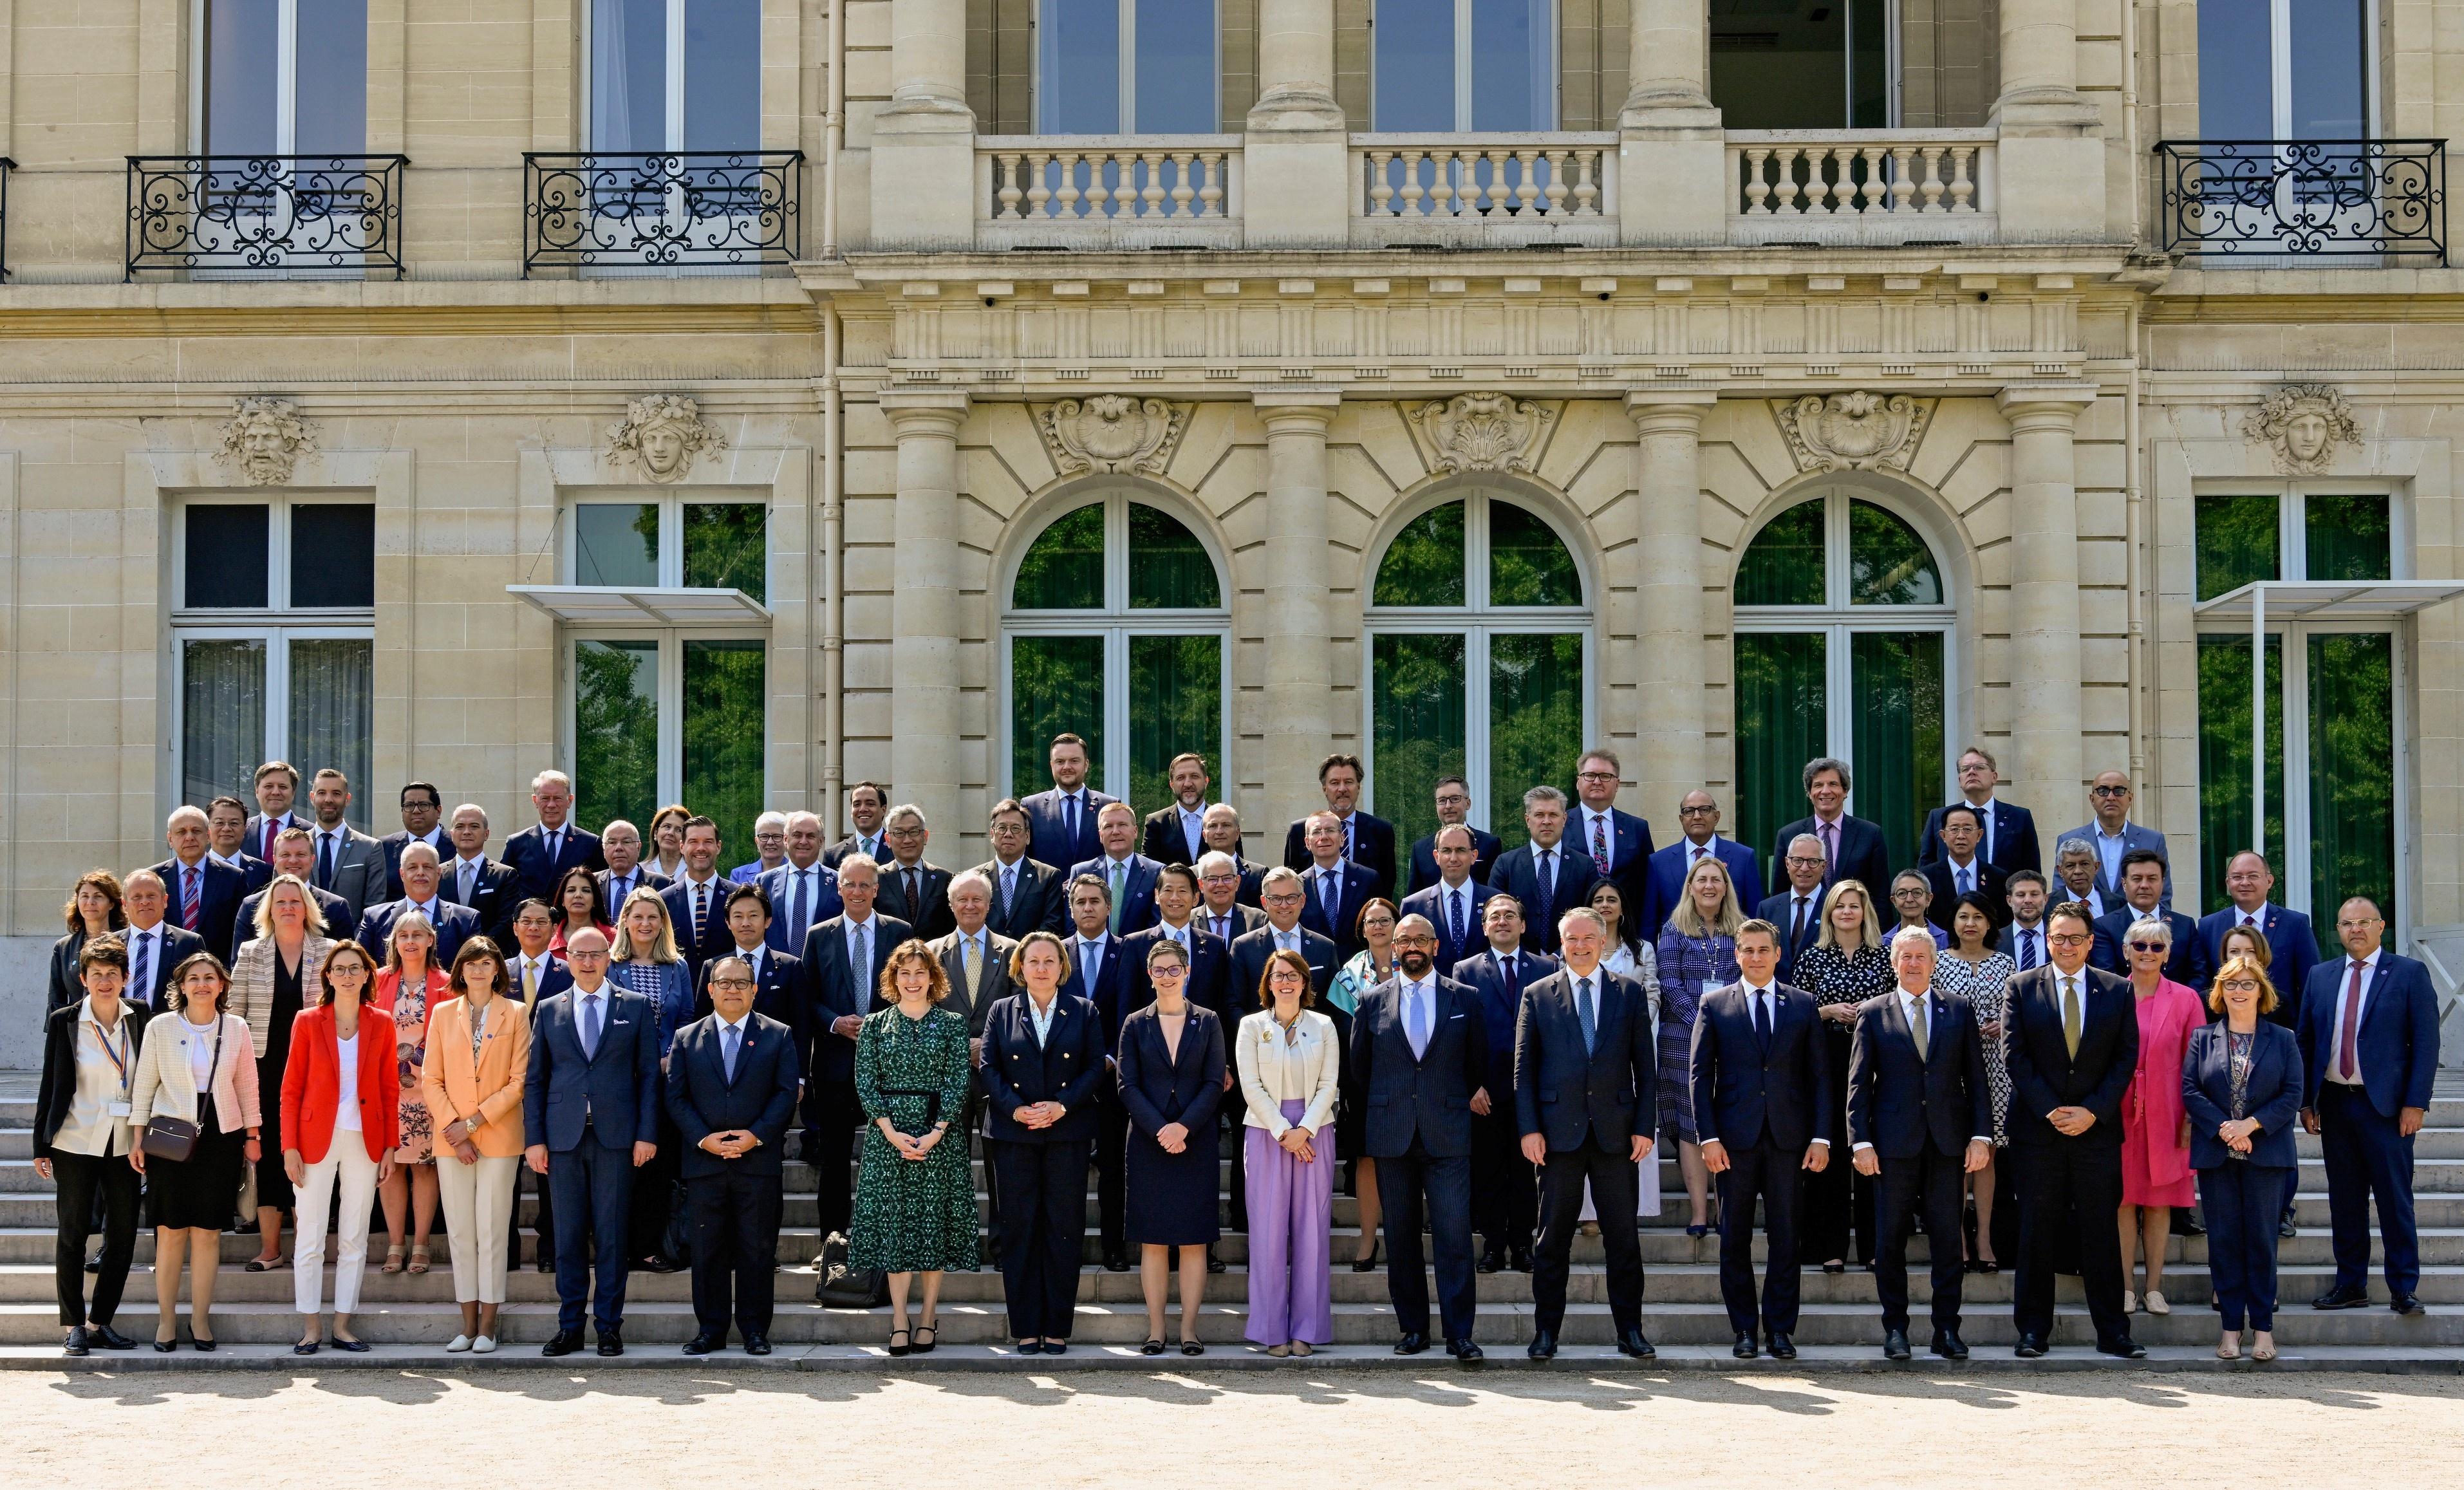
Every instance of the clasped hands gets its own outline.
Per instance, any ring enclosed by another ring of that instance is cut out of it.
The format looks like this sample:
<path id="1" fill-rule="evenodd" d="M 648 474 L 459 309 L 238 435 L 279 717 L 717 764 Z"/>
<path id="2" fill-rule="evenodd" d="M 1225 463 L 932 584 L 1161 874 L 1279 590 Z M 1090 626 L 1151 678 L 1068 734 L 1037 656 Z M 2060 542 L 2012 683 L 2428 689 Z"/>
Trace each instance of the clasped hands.
<path id="1" fill-rule="evenodd" d="M 723 1159 L 737 1159 L 759 1145 L 759 1139 L 749 1130 L 734 1129 L 711 1132 L 697 1145 L 702 1150 Z"/>
<path id="2" fill-rule="evenodd" d="M 908 1135 L 898 1128 L 888 1119 L 881 1119 L 878 1125 L 891 1147 L 905 1158 L 912 1161 L 920 1161 L 928 1157 L 939 1141 L 945 1129 L 936 1128 L 921 1135 Z"/>

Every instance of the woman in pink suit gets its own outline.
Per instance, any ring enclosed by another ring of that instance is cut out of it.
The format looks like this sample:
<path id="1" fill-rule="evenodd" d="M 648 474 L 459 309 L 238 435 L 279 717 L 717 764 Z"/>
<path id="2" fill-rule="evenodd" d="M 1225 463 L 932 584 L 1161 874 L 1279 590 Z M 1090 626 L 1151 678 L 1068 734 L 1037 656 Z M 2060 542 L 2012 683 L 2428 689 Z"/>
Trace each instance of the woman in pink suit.
<path id="1" fill-rule="evenodd" d="M 2166 921 L 2147 918 L 2128 927 L 2124 947 L 2137 1015 L 2139 1037 L 2137 1072 L 2123 1101 L 2123 1197 L 2119 1213 L 2124 1313 L 2134 1309 L 2129 1289 L 2134 1248 L 2143 1253 L 2147 1279 L 2143 1306 L 2152 1315 L 2170 1312 L 2161 1289 L 2171 1209 L 2194 1203 L 2194 1176 L 2189 1165 L 2189 1125 L 2182 1099 L 2180 1073 L 2191 1032 L 2207 1021 L 2205 1005 L 2193 989 L 2163 977 L 2172 937 Z"/>

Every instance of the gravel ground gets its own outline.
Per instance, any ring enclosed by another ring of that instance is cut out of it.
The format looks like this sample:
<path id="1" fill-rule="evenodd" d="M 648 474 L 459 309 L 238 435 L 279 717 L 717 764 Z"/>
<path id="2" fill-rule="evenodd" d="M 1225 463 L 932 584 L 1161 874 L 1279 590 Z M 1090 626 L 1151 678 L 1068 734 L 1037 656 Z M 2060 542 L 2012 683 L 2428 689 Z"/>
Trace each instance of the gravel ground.
<path id="1" fill-rule="evenodd" d="M 2041 1486 L 2201 1479 L 2200 1459 L 2229 1478 L 2235 1461 L 2269 1484 L 2464 1486 L 2464 1378 L 2312 1374 L 2270 1380 L 2088 1373 L 2014 1382 L 1947 1375 L 1886 1379 L 1691 1376 L 1622 1379 L 1453 1374 L 1369 1377 L 1077 1374 L 899 1378 L 780 1373 L 580 1377 L 544 1370 L 469 1377 L 372 1371 L 315 1374 L 0 1375 L 0 1482 L 30 1486 L 92 1483 L 99 1464 L 153 1463 L 146 1479 L 258 1487 L 346 1483 L 348 1465 L 390 1462 L 390 1478 L 428 1489 L 722 1485 L 719 1475 L 757 1474 L 763 1488 L 1024 1481 L 1043 1486 L 1275 1486 L 1648 1483 L 1685 1463 L 1745 1458 L 1762 1486 Z"/>

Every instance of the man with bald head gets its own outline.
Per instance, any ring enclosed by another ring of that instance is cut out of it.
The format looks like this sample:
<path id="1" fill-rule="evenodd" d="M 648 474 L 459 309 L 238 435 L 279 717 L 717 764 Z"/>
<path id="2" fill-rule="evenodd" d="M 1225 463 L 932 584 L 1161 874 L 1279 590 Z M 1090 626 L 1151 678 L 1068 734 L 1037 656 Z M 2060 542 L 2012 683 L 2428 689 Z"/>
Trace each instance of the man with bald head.
<path id="1" fill-rule="evenodd" d="M 435 851 L 424 843 L 414 842 L 405 847 L 399 868 L 406 887 L 402 899 L 369 909 L 362 917 L 353 939 L 382 963 L 393 927 L 402 915 L 415 909 L 427 915 L 436 931 L 437 944 L 434 958 L 436 966 L 450 968 L 464 942 L 483 932 L 478 918 L 471 909 L 444 898 L 441 892 L 443 874 Z"/>
<path id="2" fill-rule="evenodd" d="M 636 888 L 665 889 L 671 882 L 669 878 L 643 865 L 644 843 L 638 827 L 627 820 L 615 819 L 605 825 L 600 845 L 607 866 L 594 874 L 604 902 L 612 916 Z"/>
<path id="3" fill-rule="evenodd" d="M 168 900 L 167 920 L 196 934 L 209 951 L 228 965 L 233 953 L 233 929 L 237 908 L 249 891 L 244 873 L 210 858 L 209 821 L 200 808 L 184 805 L 174 810 L 167 819 L 165 836 L 172 856 L 153 867 L 165 886 Z"/>
<path id="4" fill-rule="evenodd" d="M 783 863 L 762 874 L 758 881 L 768 896 L 773 916 L 766 941 L 773 951 L 799 956 L 810 927 L 839 914 L 843 909 L 836 872 L 824 863 L 825 828 L 817 814 L 801 810 L 785 815 Z"/>
<path id="5" fill-rule="evenodd" d="M 490 859 L 486 851 L 490 835 L 490 821 L 485 811 L 474 803 L 462 803 L 452 811 L 449 834 L 454 852 L 452 858 L 442 865 L 441 896 L 472 911 L 484 931 L 503 951 L 512 944 L 511 924 L 517 898 L 516 871 L 509 866 Z"/>
<path id="6" fill-rule="evenodd" d="M 1742 906 L 1763 883 L 1755 849 L 1719 832 L 1723 815 L 1717 800 L 1708 792 L 1698 788 L 1683 795 L 1677 808 L 1682 838 L 1653 853 L 1647 863 L 1641 905 L 1626 907 L 1626 920 L 1619 930 L 1650 945 L 1679 904 L 1687 874 L 1705 858 L 1715 858 L 1726 866 Z"/>

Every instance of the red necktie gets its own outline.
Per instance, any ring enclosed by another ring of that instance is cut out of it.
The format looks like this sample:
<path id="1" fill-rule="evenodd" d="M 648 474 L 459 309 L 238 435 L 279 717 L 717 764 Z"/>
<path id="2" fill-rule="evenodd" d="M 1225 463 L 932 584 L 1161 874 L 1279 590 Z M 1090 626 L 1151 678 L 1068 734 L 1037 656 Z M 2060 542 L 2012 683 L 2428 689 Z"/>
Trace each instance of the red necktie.
<path id="1" fill-rule="evenodd" d="M 2338 1041 L 2339 1049 L 2338 1070 L 2341 1077 L 2348 1081 L 2356 1075 L 2355 1042 L 2362 994 L 2364 964 L 2355 960 L 2346 993 Z"/>

